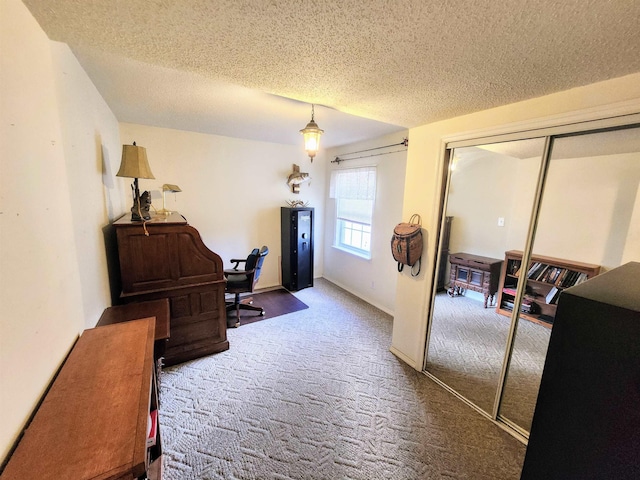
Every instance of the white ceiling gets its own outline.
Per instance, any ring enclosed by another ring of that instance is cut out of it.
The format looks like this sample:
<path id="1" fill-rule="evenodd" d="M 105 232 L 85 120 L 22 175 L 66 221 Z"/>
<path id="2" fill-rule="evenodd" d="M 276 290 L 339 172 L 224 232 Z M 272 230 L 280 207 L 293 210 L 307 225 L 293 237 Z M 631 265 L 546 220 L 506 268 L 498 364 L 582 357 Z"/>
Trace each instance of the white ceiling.
<path id="1" fill-rule="evenodd" d="M 310 119 L 310 103 L 316 104 L 315 119 L 324 131 L 323 146 L 328 147 L 362 140 L 448 118 L 625 75 L 640 71 L 640 1 L 632 0 L 314 0 L 23 0 L 50 38 L 68 44 L 120 121 L 289 144 L 301 144 L 299 132 Z"/>

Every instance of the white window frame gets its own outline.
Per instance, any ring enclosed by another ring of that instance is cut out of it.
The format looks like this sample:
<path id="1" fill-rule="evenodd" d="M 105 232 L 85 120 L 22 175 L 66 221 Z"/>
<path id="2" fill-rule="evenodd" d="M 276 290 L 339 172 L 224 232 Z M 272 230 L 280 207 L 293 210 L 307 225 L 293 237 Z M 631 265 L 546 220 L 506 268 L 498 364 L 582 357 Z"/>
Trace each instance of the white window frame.
<path id="1" fill-rule="evenodd" d="M 330 197 L 336 200 L 336 217 L 334 243 L 334 247 L 344 251 L 367 259 L 371 259 L 371 243 L 373 231 L 373 216 L 375 200 L 377 171 L 375 166 L 370 166 L 335 170 L 331 172 Z"/>

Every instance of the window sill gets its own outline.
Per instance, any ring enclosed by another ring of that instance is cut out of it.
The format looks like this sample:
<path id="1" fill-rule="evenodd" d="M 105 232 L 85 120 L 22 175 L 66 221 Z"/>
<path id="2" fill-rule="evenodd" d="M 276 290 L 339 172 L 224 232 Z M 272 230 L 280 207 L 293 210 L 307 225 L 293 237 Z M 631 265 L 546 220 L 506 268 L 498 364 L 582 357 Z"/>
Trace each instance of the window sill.
<path id="1" fill-rule="evenodd" d="M 370 254 L 361 252 L 354 249 L 349 249 L 349 248 L 338 245 L 332 245 L 333 248 L 342 252 L 361 258 L 367 260 L 371 260 L 371 256 Z"/>

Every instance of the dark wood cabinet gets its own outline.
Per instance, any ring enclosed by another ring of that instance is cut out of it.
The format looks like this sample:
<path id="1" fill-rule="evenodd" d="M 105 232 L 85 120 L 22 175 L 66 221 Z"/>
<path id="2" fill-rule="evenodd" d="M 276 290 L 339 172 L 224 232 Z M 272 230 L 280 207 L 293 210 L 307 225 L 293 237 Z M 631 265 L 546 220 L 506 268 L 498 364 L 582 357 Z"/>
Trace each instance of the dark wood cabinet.
<path id="1" fill-rule="evenodd" d="M 282 284 L 287 290 L 294 291 L 313 286 L 313 276 L 314 272 L 313 265 L 314 260 L 313 249 L 313 208 L 295 208 L 281 207 L 281 249 L 282 263 L 281 267 L 282 279 Z"/>
<path id="2" fill-rule="evenodd" d="M 463 294 L 465 290 L 471 290 L 484 294 L 484 306 L 485 308 L 492 303 L 496 292 L 498 288 L 498 283 L 502 262 L 503 260 L 466 253 L 456 253 L 449 256 L 449 262 L 451 266 L 449 283 L 450 287 L 448 292 L 450 296 L 455 296 Z"/>
<path id="3" fill-rule="evenodd" d="M 188 224 L 184 217 L 175 212 L 169 216 L 155 215 L 148 223 L 132 222 L 128 214 L 114 223 L 117 239 L 121 287 L 120 301 L 125 304 L 163 299 L 168 299 L 170 316 L 170 334 L 164 355 L 165 365 L 172 365 L 229 349 L 229 344 L 226 335 L 226 314 L 224 298 L 225 284 L 222 258 L 205 246 L 197 230 Z"/>
<path id="4" fill-rule="evenodd" d="M 631 262 L 564 291 L 559 300 L 552 330 L 522 472 L 521 480 L 559 479 L 568 480 L 600 479 L 633 480 L 640 478 L 640 262 Z"/>

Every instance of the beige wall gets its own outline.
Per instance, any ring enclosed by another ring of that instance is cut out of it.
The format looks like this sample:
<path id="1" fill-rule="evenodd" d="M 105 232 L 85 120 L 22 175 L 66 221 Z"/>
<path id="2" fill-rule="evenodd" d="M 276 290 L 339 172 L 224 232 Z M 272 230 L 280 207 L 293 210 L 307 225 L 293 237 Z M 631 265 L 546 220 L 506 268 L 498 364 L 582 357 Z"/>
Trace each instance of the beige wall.
<path id="1" fill-rule="evenodd" d="M 430 232 L 436 231 L 442 185 L 443 157 L 444 147 L 447 141 L 522 131 L 623 114 L 640 112 L 640 73 L 624 77 L 464 116 L 411 129 L 404 197 L 403 217 L 415 212 L 422 214 L 424 227 Z M 394 325 L 391 351 L 415 368 L 421 369 L 424 353 L 428 311 L 436 247 L 434 235 L 429 235 L 424 257 L 428 262 L 419 277 L 413 278 L 406 274 L 399 274 L 396 295 Z M 633 239 L 638 239 L 637 229 L 632 228 L 627 235 Z M 625 253 L 626 261 L 633 260 L 631 253 Z"/>
<path id="2" fill-rule="evenodd" d="M 178 185 L 183 192 L 166 195 L 167 208 L 180 211 L 199 232 L 206 246 L 221 256 L 226 268 L 231 268 L 230 258 L 245 258 L 252 248 L 267 245 L 271 250 L 265 261 L 258 287 L 262 288 L 280 285 L 280 210 L 288 200 L 301 199 L 315 209 L 314 235 L 315 239 L 315 277 L 322 276 L 323 238 L 322 220 L 324 212 L 325 180 L 324 155 L 320 152 L 312 164 L 300 146 L 284 145 L 123 123 L 121 127 L 121 137 L 124 144 L 136 143 L 146 148 L 149 161 L 155 180 L 139 180 L 141 190 L 151 190 L 154 208 L 162 208 L 161 186 L 165 183 Z M 293 194 L 286 183 L 294 163 L 311 176 L 311 181 L 300 186 L 300 194 Z"/>
<path id="3" fill-rule="evenodd" d="M 402 220 L 402 207 L 406 160 L 406 149 L 399 147 L 377 150 L 369 153 L 395 152 L 383 155 L 379 155 L 342 162 L 338 165 L 329 161 L 342 154 L 401 143 L 408 132 L 399 132 L 373 140 L 327 150 L 327 181 L 330 180 L 331 170 L 375 165 L 377 169 L 376 197 L 372 225 L 371 259 L 365 259 L 345 252 L 333 247 L 335 232 L 335 200 L 327 198 L 326 208 L 324 246 L 325 244 L 324 274 L 326 278 L 384 311 L 393 315 L 395 301 L 395 294 L 397 278 L 397 266 L 390 252 L 390 240 L 393 227 Z"/>
<path id="4" fill-rule="evenodd" d="M 109 304 L 105 256 L 100 229 L 109 222 L 109 210 L 121 210 L 121 192 L 102 174 L 113 170 L 119 148 L 117 122 L 66 46 L 51 43 L 20 0 L 3 0 L 0 4 L 0 85 L 0 113 L 1 119 L 0 166 L 0 363 L 4 366 L 0 371 L 0 458 L 4 458 L 78 334 L 87 326 L 94 325 L 102 309 Z"/>

